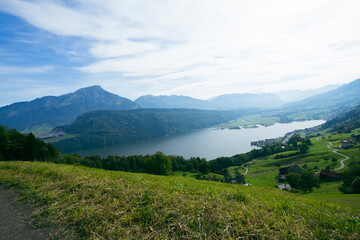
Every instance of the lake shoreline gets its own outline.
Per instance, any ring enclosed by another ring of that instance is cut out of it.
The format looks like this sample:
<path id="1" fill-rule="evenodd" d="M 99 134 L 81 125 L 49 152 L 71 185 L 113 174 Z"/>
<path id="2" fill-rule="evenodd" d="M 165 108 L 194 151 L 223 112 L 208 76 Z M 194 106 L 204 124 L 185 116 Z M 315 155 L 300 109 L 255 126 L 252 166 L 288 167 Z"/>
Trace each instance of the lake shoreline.
<path id="1" fill-rule="evenodd" d="M 309 121 L 297 121 L 290 123 L 276 123 L 270 126 L 258 126 L 257 128 L 223 129 L 220 131 L 216 128 L 208 128 L 179 135 L 142 140 L 111 146 L 85 150 L 74 152 L 82 156 L 89 155 L 98 155 L 102 157 L 106 157 L 112 155 L 124 156 L 153 154 L 160 151 L 167 155 L 178 155 L 186 158 L 195 157 L 205 158 L 208 160 L 223 156 L 232 156 L 241 153 L 245 153 L 252 150 L 256 146 L 251 146 L 251 142 L 261 140 L 282 137 L 287 133 L 299 129 L 311 128 L 319 125 L 325 122 L 324 120 L 311 120 Z"/>

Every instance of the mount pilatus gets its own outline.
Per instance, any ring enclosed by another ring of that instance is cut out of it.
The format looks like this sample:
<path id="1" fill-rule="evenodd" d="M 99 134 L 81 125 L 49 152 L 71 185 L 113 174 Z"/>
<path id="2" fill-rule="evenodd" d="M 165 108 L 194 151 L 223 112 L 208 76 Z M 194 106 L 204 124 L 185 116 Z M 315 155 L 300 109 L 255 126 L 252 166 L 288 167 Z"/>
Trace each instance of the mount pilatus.
<path id="1" fill-rule="evenodd" d="M 107 92 L 98 85 L 80 89 L 72 93 L 65 94 L 60 96 L 48 96 L 36 99 L 32 101 L 16 103 L 0 108 L 0 124 L 6 125 L 10 128 L 15 128 L 19 130 L 23 130 L 30 129 L 41 126 L 46 126 L 50 128 L 61 125 L 73 123 L 72 122 L 80 115 L 86 112 L 97 110 L 125 110 L 138 108 L 138 105 L 130 100 L 108 92 Z"/>

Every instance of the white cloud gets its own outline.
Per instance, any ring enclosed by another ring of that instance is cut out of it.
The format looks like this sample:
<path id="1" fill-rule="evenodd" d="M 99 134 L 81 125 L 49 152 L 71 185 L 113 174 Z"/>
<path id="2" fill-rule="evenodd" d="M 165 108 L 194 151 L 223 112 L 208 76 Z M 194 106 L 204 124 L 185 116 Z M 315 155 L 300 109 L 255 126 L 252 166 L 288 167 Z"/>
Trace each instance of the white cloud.
<path id="1" fill-rule="evenodd" d="M 348 82 L 360 76 L 360 71 L 357 66 L 360 61 L 360 17 L 360 2 L 355 0 L 341 1 L 330 0 L 274 1 L 259 0 L 249 1 L 210 1 L 206 0 L 158 1 L 78 0 L 69 5 L 61 1 L 44 0 L 40 1 L 3 0 L 0 4 L 0 9 L 21 17 L 35 26 L 61 36 L 74 36 L 91 40 L 88 51 L 95 59 L 92 63 L 77 69 L 95 77 L 107 73 L 120 74 L 116 77 L 102 79 L 103 84 L 114 87 L 133 86 L 130 96 L 138 95 L 144 91 L 139 91 L 141 84 L 147 84 L 149 93 L 185 94 L 204 98 L 223 93 L 252 91 L 261 92 L 277 91 L 289 88 L 313 88 L 335 83 Z M 296 80 L 290 76 L 300 76 Z"/>
<path id="2" fill-rule="evenodd" d="M 26 67 L 12 66 L 8 66 L 0 65 L 0 74 L 4 75 L 13 74 L 17 75 L 22 74 L 44 74 L 52 70 L 53 68 L 53 66 L 42 66 Z"/>

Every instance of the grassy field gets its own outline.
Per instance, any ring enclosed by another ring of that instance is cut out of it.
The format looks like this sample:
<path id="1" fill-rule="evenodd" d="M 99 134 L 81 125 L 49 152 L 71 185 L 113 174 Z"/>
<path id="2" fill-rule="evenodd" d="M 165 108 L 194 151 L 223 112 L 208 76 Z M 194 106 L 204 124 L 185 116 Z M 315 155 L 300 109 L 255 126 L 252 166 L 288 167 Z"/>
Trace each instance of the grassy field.
<path id="1" fill-rule="evenodd" d="M 73 138 L 79 135 L 77 134 L 67 134 L 63 135 L 50 138 L 44 139 L 44 142 L 50 143 L 54 143 L 62 140 Z"/>
<path id="2" fill-rule="evenodd" d="M 253 128 L 257 126 L 258 124 L 266 126 L 270 126 L 280 121 L 280 119 L 279 117 L 269 116 L 264 116 L 260 114 L 253 114 L 255 115 L 250 115 L 242 117 L 220 125 L 222 127 L 230 128 L 239 126 L 245 128 Z"/>
<path id="3" fill-rule="evenodd" d="M 83 239 L 171 239 L 175 238 L 188 239 L 236 239 L 240 238 L 259 239 L 359 239 L 360 229 L 359 208 L 349 208 L 340 204 L 304 195 L 297 195 L 274 189 L 196 180 L 182 177 L 169 177 L 109 171 L 76 166 L 34 162 L 0 162 L 0 184 L 16 188 L 23 199 L 34 204 L 38 208 L 32 216 L 34 224 L 38 226 L 53 224 L 57 224 L 76 234 Z"/>

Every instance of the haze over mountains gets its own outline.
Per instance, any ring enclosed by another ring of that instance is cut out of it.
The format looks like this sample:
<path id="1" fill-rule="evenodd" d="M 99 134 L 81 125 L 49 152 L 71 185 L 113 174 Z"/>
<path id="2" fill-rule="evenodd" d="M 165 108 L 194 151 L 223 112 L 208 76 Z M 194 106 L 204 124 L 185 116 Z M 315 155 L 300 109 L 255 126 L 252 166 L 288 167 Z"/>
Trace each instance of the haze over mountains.
<path id="1" fill-rule="evenodd" d="M 283 101 L 287 103 L 291 102 L 300 101 L 304 99 L 315 95 L 324 93 L 335 89 L 341 86 L 340 84 L 335 84 L 331 85 L 328 85 L 320 88 L 307 90 L 288 90 L 275 93 L 276 96 L 280 97 Z"/>
<path id="2" fill-rule="evenodd" d="M 277 93 L 264 93 L 260 94 L 244 93 L 237 93 L 220 95 L 216 97 L 206 100 L 198 99 L 186 96 L 176 95 L 167 96 L 163 95 L 158 96 L 148 95 L 142 96 L 136 99 L 135 102 L 144 108 L 188 108 L 201 109 L 224 110 L 232 110 L 248 108 L 256 108 L 263 109 L 280 107 L 285 104 L 290 102 L 299 101 L 309 97 L 335 89 L 341 85 L 329 85 L 321 88 L 308 90 L 290 90 Z"/>
<path id="3" fill-rule="evenodd" d="M 348 108 L 356 105 L 360 103 L 360 78 L 347 84 L 330 91 L 310 97 L 297 102 L 290 103 L 285 105 L 284 107 L 297 109 L 300 108 L 306 109 L 313 108 L 334 108 L 346 106 Z"/>

